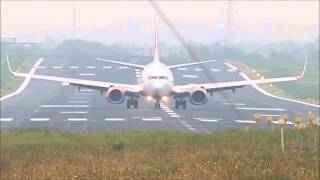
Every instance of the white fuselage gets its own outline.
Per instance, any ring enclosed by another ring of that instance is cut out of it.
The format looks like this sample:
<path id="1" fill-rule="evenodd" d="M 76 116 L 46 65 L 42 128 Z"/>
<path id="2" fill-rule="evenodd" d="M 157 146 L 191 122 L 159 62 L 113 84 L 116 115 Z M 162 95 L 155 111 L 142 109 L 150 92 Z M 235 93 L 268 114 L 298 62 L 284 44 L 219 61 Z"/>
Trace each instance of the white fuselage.
<path id="1" fill-rule="evenodd" d="M 173 76 L 171 71 L 168 66 L 158 61 L 153 61 L 153 62 L 149 64 L 143 69 L 142 76 L 142 84 L 141 84 L 143 89 L 142 91 L 145 96 L 150 96 L 154 98 L 160 98 L 164 96 L 168 96 L 171 94 L 173 85 Z"/>

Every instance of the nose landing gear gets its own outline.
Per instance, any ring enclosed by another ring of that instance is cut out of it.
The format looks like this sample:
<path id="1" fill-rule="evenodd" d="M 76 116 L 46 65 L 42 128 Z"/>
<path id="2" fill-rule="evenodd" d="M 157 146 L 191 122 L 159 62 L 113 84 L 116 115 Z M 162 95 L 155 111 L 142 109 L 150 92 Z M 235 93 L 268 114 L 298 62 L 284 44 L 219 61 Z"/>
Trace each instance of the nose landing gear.
<path id="1" fill-rule="evenodd" d="M 177 99 L 175 102 L 175 109 L 179 109 L 181 105 L 182 109 L 186 109 L 187 105 L 187 103 L 185 99 Z"/>
<path id="2" fill-rule="evenodd" d="M 156 97 L 155 104 L 154 108 L 156 109 L 160 109 L 160 100 L 161 99 L 157 98 Z"/>
<path id="3" fill-rule="evenodd" d="M 127 100 L 127 109 L 130 109 L 132 105 L 134 108 L 135 109 L 139 108 L 138 107 L 138 100 L 136 99 L 131 98 Z"/>

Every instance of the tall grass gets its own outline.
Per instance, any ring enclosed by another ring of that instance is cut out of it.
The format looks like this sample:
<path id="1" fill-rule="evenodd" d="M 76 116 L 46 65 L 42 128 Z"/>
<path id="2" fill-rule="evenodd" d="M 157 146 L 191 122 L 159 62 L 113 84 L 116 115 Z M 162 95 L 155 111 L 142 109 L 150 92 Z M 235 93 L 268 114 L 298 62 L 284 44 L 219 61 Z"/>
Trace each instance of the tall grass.
<path id="1" fill-rule="evenodd" d="M 202 134 L 194 134 L 181 132 L 149 131 L 103 132 L 92 133 L 70 132 L 61 132 L 42 130 L 17 130 L 9 131 L 1 133 L 1 179 L 5 180 L 16 179 L 117 179 L 246 179 L 319 179 L 319 151 L 315 151 L 313 144 L 313 136 L 311 132 L 307 131 L 304 138 L 304 147 L 303 152 L 299 152 L 295 129 L 285 129 L 286 152 L 282 154 L 279 139 L 279 131 L 257 130 L 232 130 Z"/>

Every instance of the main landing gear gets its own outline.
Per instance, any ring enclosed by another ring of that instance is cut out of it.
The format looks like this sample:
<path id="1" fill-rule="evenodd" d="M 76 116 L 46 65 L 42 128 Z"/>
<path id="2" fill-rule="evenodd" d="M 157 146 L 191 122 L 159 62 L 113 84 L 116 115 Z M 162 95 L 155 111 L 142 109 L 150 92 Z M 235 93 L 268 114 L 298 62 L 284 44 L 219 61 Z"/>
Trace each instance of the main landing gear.
<path id="1" fill-rule="evenodd" d="M 160 109 L 160 99 L 156 98 L 155 103 L 154 109 L 155 108 L 156 109 Z"/>
<path id="2" fill-rule="evenodd" d="M 132 105 L 136 110 L 138 107 L 138 100 L 133 98 L 131 98 L 127 100 L 127 109 L 130 109 Z"/>
<path id="3" fill-rule="evenodd" d="M 175 104 L 175 109 L 179 109 L 181 105 L 182 109 L 186 109 L 187 105 L 187 101 L 184 99 L 176 99 Z"/>

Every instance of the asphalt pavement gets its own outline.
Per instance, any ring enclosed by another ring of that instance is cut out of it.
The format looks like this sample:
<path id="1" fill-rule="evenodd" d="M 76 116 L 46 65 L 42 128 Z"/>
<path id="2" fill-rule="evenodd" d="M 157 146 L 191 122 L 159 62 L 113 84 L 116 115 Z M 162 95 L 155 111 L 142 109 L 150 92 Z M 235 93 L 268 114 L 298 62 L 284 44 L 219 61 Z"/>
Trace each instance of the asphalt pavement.
<path id="1" fill-rule="evenodd" d="M 280 99 L 265 92 L 257 86 L 249 86 L 237 89 L 235 94 L 231 91 L 215 92 L 206 105 L 195 106 L 188 103 L 187 109 L 174 109 L 173 99 L 161 103 L 161 109 L 153 109 L 154 104 L 143 98 L 139 98 L 139 109 L 126 109 L 126 104 L 111 104 L 107 102 L 105 97 L 98 91 L 83 88 L 79 91 L 76 87 L 64 85 L 60 83 L 40 80 L 31 80 L 25 88 L 19 93 L 1 101 L 1 114 L 0 121 L 2 130 L 12 128 L 32 128 L 55 129 L 65 131 L 94 131 L 123 130 L 177 130 L 195 132 L 206 132 L 236 128 L 268 128 L 267 123 L 263 121 L 257 123 L 254 118 L 254 114 L 258 113 L 264 116 L 272 116 L 276 127 L 276 122 L 281 114 L 289 114 L 288 127 L 293 127 L 293 117 L 298 113 L 306 116 L 309 110 L 319 115 L 319 106 L 314 106 L 293 101 L 289 99 Z M 36 69 L 35 74 L 40 74 L 121 83 L 136 84 L 140 82 L 140 71 L 134 68 L 98 61 L 93 58 L 69 58 L 53 57 L 44 59 Z M 173 70 L 176 85 L 199 83 L 217 82 L 241 80 L 245 80 L 245 75 L 231 64 L 219 60 L 202 66 L 191 66 Z M 147 60 L 131 59 L 135 62 L 145 64 Z M 180 61 L 163 62 L 169 64 L 184 63 Z"/>

